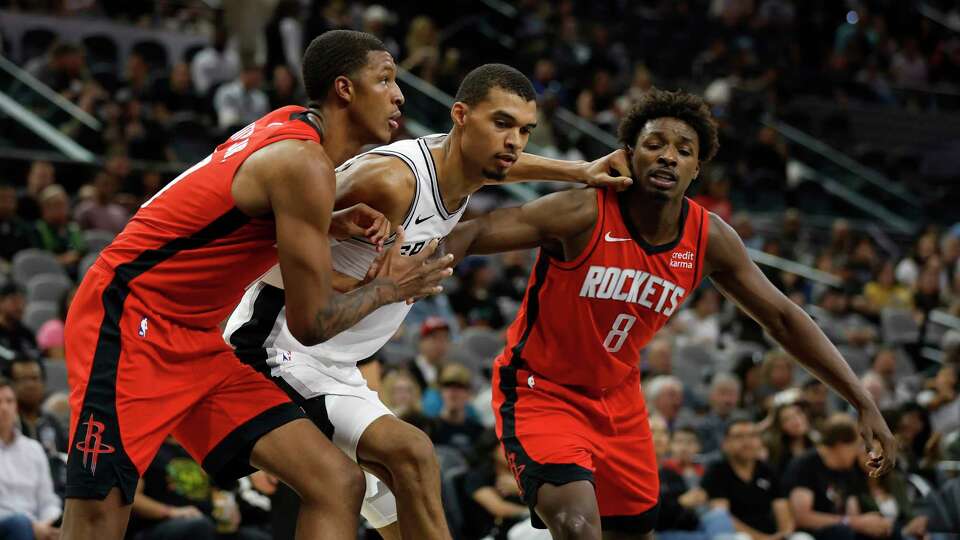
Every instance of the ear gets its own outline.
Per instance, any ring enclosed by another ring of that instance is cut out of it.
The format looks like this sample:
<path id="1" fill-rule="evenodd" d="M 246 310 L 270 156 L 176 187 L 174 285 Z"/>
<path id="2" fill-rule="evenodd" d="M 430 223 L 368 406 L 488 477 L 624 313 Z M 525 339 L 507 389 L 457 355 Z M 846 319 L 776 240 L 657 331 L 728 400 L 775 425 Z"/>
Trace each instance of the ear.
<path id="1" fill-rule="evenodd" d="M 693 176 L 693 181 L 696 181 L 699 177 L 699 176 L 701 169 L 701 164 L 698 160 L 698 163 Z"/>
<path id="2" fill-rule="evenodd" d="M 462 128 L 465 123 L 465 119 L 469 111 L 469 107 L 467 104 L 458 101 L 452 106 L 450 114 L 454 125 Z"/>
<path id="3" fill-rule="evenodd" d="M 338 97 L 348 103 L 352 102 L 355 96 L 355 89 L 352 81 L 347 76 L 341 75 L 336 78 L 333 85 L 333 90 Z"/>

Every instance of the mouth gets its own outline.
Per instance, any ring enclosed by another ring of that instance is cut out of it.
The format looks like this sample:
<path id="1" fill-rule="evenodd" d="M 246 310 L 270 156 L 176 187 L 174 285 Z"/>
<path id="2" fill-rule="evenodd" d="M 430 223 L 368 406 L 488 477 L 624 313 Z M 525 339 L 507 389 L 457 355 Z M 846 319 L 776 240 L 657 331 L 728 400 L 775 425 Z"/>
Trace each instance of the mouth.
<path id="1" fill-rule="evenodd" d="M 657 169 L 648 174 L 648 177 L 654 186 L 664 189 L 669 189 L 676 185 L 678 178 L 674 171 L 667 169 Z"/>
<path id="2" fill-rule="evenodd" d="M 498 154 L 495 156 L 498 166 L 502 168 L 508 168 L 512 166 L 517 160 L 517 156 L 513 154 Z"/>
<path id="3" fill-rule="evenodd" d="M 392 131 L 399 128 L 399 120 L 403 114 L 399 111 L 397 111 L 388 118 L 388 123 Z"/>

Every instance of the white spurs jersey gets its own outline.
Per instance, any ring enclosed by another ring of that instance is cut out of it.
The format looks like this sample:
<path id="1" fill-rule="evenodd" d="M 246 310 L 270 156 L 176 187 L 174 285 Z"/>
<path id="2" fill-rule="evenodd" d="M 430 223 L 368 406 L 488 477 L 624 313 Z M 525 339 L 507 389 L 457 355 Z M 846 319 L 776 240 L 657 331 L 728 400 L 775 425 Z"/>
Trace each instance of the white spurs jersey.
<path id="1" fill-rule="evenodd" d="M 295 368 L 291 364 L 309 363 L 343 383 L 358 385 L 356 363 L 376 353 L 397 331 L 411 307 L 404 302 L 382 306 L 351 327 L 325 342 L 307 347 L 294 338 L 287 327 L 283 305 L 283 290 L 269 283 L 279 283 L 279 266 L 275 267 L 250 287 L 228 321 L 224 336 L 250 364 L 266 361 L 275 376 L 279 369 Z M 444 208 L 437 178 L 436 166 L 428 149 L 428 142 L 446 134 L 438 134 L 416 139 L 400 141 L 368 151 L 355 157 L 338 167 L 338 172 L 353 166 L 357 160 L 368 154 L 391 156 L 400 160 L 412 171 L 416 179 L 414 196 L 403 222 L 406 237 L 400 253 L 409 256 L 420 252 L 430 240 L 444 238 L 460 220 L 468 201 L 452 212 Z M 332 268 L 343 274 L 362 280 L 377 255 L 374 245 L 359 237 L 339 242 L 331 242 Z M 393 236 L 386 243 L 389 247 L 396 240 Z"/>

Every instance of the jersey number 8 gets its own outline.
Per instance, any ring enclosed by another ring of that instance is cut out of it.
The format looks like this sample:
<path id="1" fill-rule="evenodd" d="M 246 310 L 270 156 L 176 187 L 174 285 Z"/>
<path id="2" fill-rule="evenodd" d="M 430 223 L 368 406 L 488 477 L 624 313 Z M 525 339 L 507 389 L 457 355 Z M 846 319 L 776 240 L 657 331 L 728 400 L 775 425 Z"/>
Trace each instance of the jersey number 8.
<path id="1" fill-rule="evenodd" d="M 611 330 L 606 337 L 603 344 L 604 348 L 608 351 L 614 353 L 618 352 L 622 347 L 628 335 L 629 330 L 632 328 L 636 321 L 636 316 L 625 314 L 620 314 L 614 322 Z"/>

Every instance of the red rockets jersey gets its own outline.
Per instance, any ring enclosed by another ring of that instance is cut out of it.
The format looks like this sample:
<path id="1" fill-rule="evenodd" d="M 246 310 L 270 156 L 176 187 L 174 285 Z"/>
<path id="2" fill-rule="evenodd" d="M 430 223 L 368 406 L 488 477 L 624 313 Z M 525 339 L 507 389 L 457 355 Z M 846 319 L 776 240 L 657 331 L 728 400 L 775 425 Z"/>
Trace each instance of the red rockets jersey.
<path id="1" fill-rule="evenodd" d="M 617 386 L 637 369 L 640 351 L 701 282 L 708 237 L 709 213 L 687 197 L 683 200 L 680 235 L 674 242 L 652 247 L 630 231 L 621 213 L 616 192 L 609 190 L 597 190 L 598 215 L 590 242 L 577 258 L 567 262 L 558 260 L 541 250 L 522 305 L 514 322 L 509 328 L 503 361 L 519 361 L 531 371 L 559 384 L 597 389 Z"/>
<path id="2" fill-rule="evenodd" d="M 212 328 L 226 318 L 239 301 L 245 288 L 277 262 L 275 224 L 272 218 L 251 218 L 236 208 L 231 192 L 234 175 L 242 163 L 257 150 L 272 143 L 287 139 L 321 141 L 320 134 L 306 118 L 304 107 L 288 106 L 274 111 L 242 129 L 216 148 L 213 153 L 181 174 L 142 206 L 118 236 L 101 254 L 96 263 L 107 267 L 114 272 L 114 283 L 125 286 L 157 315 L 183 326 L 195 328 Z"/>

